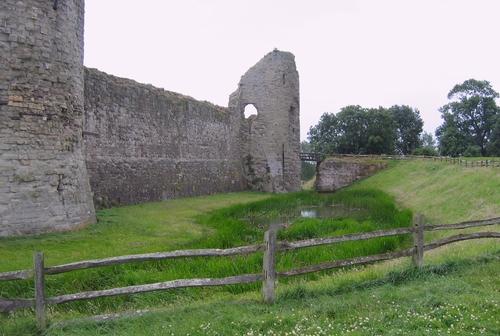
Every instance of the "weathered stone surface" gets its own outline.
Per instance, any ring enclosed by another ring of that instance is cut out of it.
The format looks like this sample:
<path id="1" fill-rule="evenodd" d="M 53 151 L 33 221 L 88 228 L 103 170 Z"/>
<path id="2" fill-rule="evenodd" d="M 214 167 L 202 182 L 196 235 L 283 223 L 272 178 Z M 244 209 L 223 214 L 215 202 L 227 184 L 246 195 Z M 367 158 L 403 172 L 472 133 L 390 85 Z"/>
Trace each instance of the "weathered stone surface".
<path id="1" fill-rule="evenodd" d="M 35 234 L 71 229 L 95 222 L 95 217 L 82 146 L 81 128 L 83 109 L 83 0 L 63 0 L 57 11 L 53 9 L 53 1 L 18 0 L 1 0 L 0 5 L 0 46 L 0 192 L 0 236 Z"/>
<path id="2" fill-rule="evenodd" d="M 84 138 L 90 181 L 97 206 L 139 203 L 181 197 L 210 194 L 217 192 L 240 191 L 246 189 L 246 181 L 244 176 L 239 127 L 242 117 L 230 113 L 229 109 L 204 102 L 197 101 L 190 97 L 135 82 L 131 80 L 111 76 L 93 69 L 85 69 L 85 107 Z"/>
<path id="3" fill-rule="evenodd" d="M 275 50 L 268 54 L 242 76 L 238 89 L 230 96 L 229 107 L 232 113 L 244 115 L 245 106 L 252 103 L 258 111 L 258 115 L 249 117 L 242 125 L 241 137 L 243 141 L 246 173 L 250 188 L 271 192 L 291 192 L 300 190 L 300 157 L 299 84 L 299 77 L 296 68 L 294 54 Z"/>
<path id="4" fill-rule="evenodd" d="M 388 164 L 384 163 L 372 163 L 361 161 L 353 161 L 332 159 L 328 159 L 318 164 L 316 178 L 315 187 L 318 192 L 332 192 L 349 185 L 358 180 L 366 177 L 386 168 Z"/>
<path id="5" fill-rule="evenodd" d="M 54 1 L 24 0 L 1 0 L 0 5 L 0 236 L 26 235 L 75 229 L 95 222 L 94 202 L 98 207 L 137 203 L 220 192 L 244 190 L 248 188 L 273 192 L 287 192 L 300 190 L 299 81 L 293 54 L 276 50 L 268 54 L 242 77 L 237 91 L 230 96 L 229 109 L 126 79 L 114 77 L 94 69 L 83 69 L 83 22 L 84 0 L 59 0 L 56 7 Z M 259 114 L 245 120 L 244 109 L 247 104 L 255 104 Z"/>

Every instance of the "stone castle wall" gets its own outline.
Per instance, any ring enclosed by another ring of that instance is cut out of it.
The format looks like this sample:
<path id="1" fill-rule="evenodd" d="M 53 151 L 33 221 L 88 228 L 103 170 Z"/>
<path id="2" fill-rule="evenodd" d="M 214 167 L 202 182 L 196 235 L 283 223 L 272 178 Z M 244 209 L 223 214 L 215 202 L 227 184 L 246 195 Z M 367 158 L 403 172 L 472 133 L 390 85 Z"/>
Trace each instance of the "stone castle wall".
<path id="1" fill-rule="evenodd" d="M 333 192 L 341 188 L 349 185 L 358 180 L 362 179 L 378 172 L 388 167 L 388 164 L 384 163 L 373 163 L 361 161 L 342 160 L 334 159 L 328 159 L 317 164 L 315 187 L 316 191 L 321 192 Z"/>
<path id="2" fill-rule="evenodd" d="M 299 82 L 294 57 L 291 53 L 276 50 L 266 55 L 242 77 L 236 92 L 232 94 L 227 108 L 196 100 L 190 97 L 83 67 L 83 34 L 84 0 L 1 0 L 0 8 L 0 236 L 28 235 L 76 229 L 95 222 L 94 202 L 97 207 L 139 203 L 181 197 L 250 189 L 274 192 L 292 192 L 300 189 L 299 133 Z M 247 104 L 254 104 L 259 114 L 245 120 L 244 111 Z"/>
<path id="3" fill-rule="evenodd" d="M 241 115 L 230 114 L 229 109 L 193 99 L 193 98 L 129 80 L 108 75 L 94 69 L 85 69 L 85 119 L 83 131 L 90 182 L 97 206 L 140 203 L 180 197 L 209 194 L 217 192 L 242 191 L 246 189 L 246 180 L 244 175 L 240 134 Z"/>
<path id="4" fill-rule="evenodd" d="M 251 116 L 245 120 L 245 127 L 241 136 L 246 154 L 245 165 L 249 183 L 249 187 L 259 190 L 282 193 L 300 190 L 300 157 L 299 84 L 299 76 L 296 68 L 294 54 L 275 50 L 268 54 L 242 76 L 237 90 L 230 96 L 229 107 L 236 114 L 243 114 L 247 104 L 253 104 L 258 112 L 258 116 Z"/>
<path id="5" fill-rule="evenodd" d="M 61 0 L 56 7 L 54 1 L 16 0 L 1 0 L 0 6 L 0 236 L 20 235 L 67 230 L 95 222 L 94 212 L 82 145 L 83 86 L 83 29 L 84 7 L 83 0 Z"/>

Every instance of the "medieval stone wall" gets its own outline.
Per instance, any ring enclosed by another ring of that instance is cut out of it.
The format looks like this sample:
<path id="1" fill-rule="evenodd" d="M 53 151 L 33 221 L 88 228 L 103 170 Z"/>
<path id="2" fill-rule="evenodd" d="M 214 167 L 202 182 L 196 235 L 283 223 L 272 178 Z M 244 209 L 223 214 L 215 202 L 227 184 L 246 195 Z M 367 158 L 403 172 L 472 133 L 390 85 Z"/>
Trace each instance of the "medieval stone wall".
<path id="1" fill-rule="evenodd" d="M 28 235 L 75 229 L 95 222 L 94 202 L 99 207 L 157 201 L 172 198 L 251 189 L 273 192 L 292 192 L 300 189 L 299 82 L 294 57 L 291 53 L 276 50 L 268 54 L 243 76 L 236 92 L 231 95 L 228 108 L 198 101 L 190 97 L 83 67 L 83 34 L 84 0 L 0 0 L 0 236 Z M 245 120 L 244 111 L 247 104 L 254 104 L 259 114 Z"/>
<path id="2" fill-rule="evenodd" d="M 218 192 L 239 191 L 246 189 L 246 182 L 244 174 L 240 133 L 241 116 L 230 113 L 229 109 L 206 102 L 200 102 L 190 97 L 126 79 L 115 77 L 93 69 L 85 69 L 85 119 L 83 133 L 90 181 L 96 206 L 139 203 L 187 196 L 202 195 Z"/>
<path id="3" fill-rule="evenodd" d="M 246 119 L 241 137 L 244 145 L 245 159 L 245 166 L 250 188 L 278 193 L 300 191 L 300 160 L 299 156 L 300 148 L 299 93 L 299 78 L 293 53 L 275 50 L 268 54 L 242 76 L 237 90 L 230 96 L 229 107 L 236 114 L 243 115 L 245 108 L 248 104 L 253 104 L 259 114 Z"/>
<path id="4" fill-rule="evenodd" d="M 0 0 L 0 236 L 21 235 L 66 230 L 95 222 L 95 217 L 82 146 L 83 82 L 83 27 L 84 9 L 83 0 L 60 0 L 56 7 L 54 1 L 18 0 Z"/>
<path id="5" fill-rule="evenodd" d="M 361 161 L 355 161 L 332 159 L 328 159 L 317 164 L 317 170 L 315 185 L 316 192 L 333 192 L 343 187 L 350 185 L 356 181 L 369 176 L 386 168 L 389 165 L 385 163 L 373 163 Z"/>

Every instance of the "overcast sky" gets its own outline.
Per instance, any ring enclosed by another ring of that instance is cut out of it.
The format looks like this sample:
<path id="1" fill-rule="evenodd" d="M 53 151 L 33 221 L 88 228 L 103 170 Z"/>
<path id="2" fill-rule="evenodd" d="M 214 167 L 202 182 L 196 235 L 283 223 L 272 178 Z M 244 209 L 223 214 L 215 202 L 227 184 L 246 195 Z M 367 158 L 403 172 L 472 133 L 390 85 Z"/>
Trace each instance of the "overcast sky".
<path id="1" fill-rule="evenodd" d="M 489 81 L 496 91 L 500 92 L 500 31 L 499 27 L 500 1 L 494 0 L 192 0 L 85 0 L 85 65 L 116 76 L 125 77 L 224 106 L 228 105 L 229 95 L 236 90 L 241 76 L 273 48 L 294 53 L 300 79 L 301 140 L 306 140 L 309 127 L 316 125 L 324 112 L 337 112 L 346 105 L 360 105 L 367 108 L 381 106 L 408 105 L 419 110 L 424 121 L 424 130 L 433 133 L 442 122 L 438 109 L 448 102 L 446 96 L 453 86 L 471 78 Z"/>

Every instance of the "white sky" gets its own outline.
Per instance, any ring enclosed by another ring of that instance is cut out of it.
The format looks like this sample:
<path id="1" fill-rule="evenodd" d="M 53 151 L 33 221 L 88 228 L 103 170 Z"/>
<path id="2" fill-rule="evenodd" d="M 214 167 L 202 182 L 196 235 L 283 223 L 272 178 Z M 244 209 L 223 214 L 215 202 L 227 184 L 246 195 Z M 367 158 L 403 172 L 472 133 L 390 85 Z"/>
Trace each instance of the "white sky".
<path id="1" fill-rule="evenodd" d="M 294 53 L 300 79 L 301 140 L 305 140 L 310 127 L 316 125 L 324 112 L 338 112 L 342 107 L 353 104 L 368 108 L 381 106 L 406 105 L 419 109 L 424 122 L 424 130 L 433 133 L 442 122 L 438 108 L 447 103 L 447 95 L 454 85 L 471 78 L 489 81 L 496 91 L 500 91 L 500 28 L 499 23 L 500 1 L 495 0 L 172 0 L 85 0 L 85 65 L 116 76 L 125 77 L 224 106 L 228 104 L 229 95 L 236 90 L 241 76 L 273 48 Z"/>

